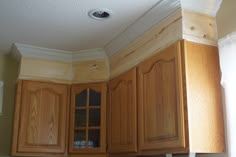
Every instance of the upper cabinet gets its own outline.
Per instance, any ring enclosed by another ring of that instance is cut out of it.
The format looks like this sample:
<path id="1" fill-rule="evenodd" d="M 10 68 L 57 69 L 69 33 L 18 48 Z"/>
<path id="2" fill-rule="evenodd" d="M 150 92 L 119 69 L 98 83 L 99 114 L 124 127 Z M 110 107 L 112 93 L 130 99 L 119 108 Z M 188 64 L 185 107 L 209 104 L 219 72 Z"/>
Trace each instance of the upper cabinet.
<path id="1" fill-rule="evenodd" d="M 70 122 L 70 128 L 69 149 L 70 153 L 106 153 L 106 94 L 107 90 L 106 83 L 97 83 L 95 84 L 86 84 L 72 85 L 71 91 Z"/>
<path id="2" fill-rule="evenodd" d="M 34 81 L 19 81 L 18 85 L 17 94 L 13 135 L 12 155 L 17 156 L 52 156 L 54 155 L 75 157 L 79 155 L 84 157 L 93 156 L 102 157 L 107 156 L 107 142 L 110 156 L 128 155 L 149 155 L 183 153 L 222 153 L 225 149 L 223 116 L 222 107 L 219 62 L 217 47 L 190 42 L 183 40 L 177 42 L 165 50 L 153 52 L 154 56 L 141 63 L 134 68 L 112 79 L 109 83 L 109 93 L 107 98 L 107 83 L 98 83 L 76 84 L 69 85 Z M 91 69 L 100 67 L 96 64 L 89 64 Z M 108 130 L 108 142 L 106 139 L 106 130 Z M 145 58 L 142 53 L 137 54 Z M 81 70 L 77 69 L 78 75 Z M 83 67 L 78 64 L 78 68 Z M 90 76 L 90 72 L 86 73 Z"/>
<path id="3" fill-rule="evenodd" d="M 158 53 L 153 57 L 142 63 L 138 67 L 138 102 L 139 148 L 142 154 L 154 154 L 167 153 L 183 153 L 187 152 L 204 153 L 220 153 L 224 152 L 224 129 L 222 107 L 220 82 L 219 61 L 217 47 L 205 45 L 184 41 L 180 41 L 168 48 Z"/>
<path id="4" fill-rule="evenodd" d="M 46 83 L 30 81 L 19 81 L 18 85 L 17 94 L 16 104 L 15 109 L 15 117 L 13 134 L 13 138 L 12 155 L 22 156 L 23 155 L 30 155 L 57 154 L 65 154 L 67 147 L 67 134 L 68 122 L 69 87 L 68 85 L 60 84 Z"/>
<path id="5" fill-rule="evenodd" d="M 178 46 L 180 45 L 174 45 L 153 57 L 149 59 L 145 62 L 138 66 L 138 91 L 139 113 L 139 146 L 141 150 L 170 149 L 185 149 L 187 145 L 186 144 L 187 135 L 185 130 L 186 126 L 185 123 L 186 113 L 184 112 L 185 106 L 184 102 L 183 85 L 183 76 L 181 54 L 180 48 Z"/>
<path id="6" fill-rule="evenodd" d="M 109 122 L 108 126 L 109 134 L 108 144 L 110 153 L 124 153 L 137 152 L 137 119 L 136 86 L 136 68 L 135 68 L 117 77 L 109 82 L 109 104 L 108 106 Z"/>

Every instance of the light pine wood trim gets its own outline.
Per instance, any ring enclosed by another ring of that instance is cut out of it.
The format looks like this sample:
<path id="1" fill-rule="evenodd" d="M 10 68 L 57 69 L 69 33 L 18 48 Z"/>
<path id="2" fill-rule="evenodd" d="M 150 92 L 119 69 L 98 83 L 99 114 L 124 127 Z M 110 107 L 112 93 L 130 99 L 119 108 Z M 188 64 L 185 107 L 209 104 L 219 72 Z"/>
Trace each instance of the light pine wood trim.
<path id="1" fill-rule="evenodd" d="M 186 83 L 188 111 L 189 128 L 189 132 L 190 152 L 207 153 L 221 153 L 225 151 L 225 141 L 222 103 L 221 88 L 220 81 L 219 60 L 218 51 L 217 47 L 199 44 L 185 41 L 184 46 L 185 56 L 184 56 L 186 68 Z"/>
<path id="2" fill-rule="evenodd" d="M 125 48 L 122 49 L 113 55 L 110 59 L 110 78 L 113 78 L 137 65 L 146 59 L 152 56 L 161 50 L 169 46 L 179 40 L 182 39 L 182 19 L 181 10 L 178 10 L 165 19 L 148 31 L 143 35 L 130 44 Z"/>
<path id="3" fill-rule="evenodd" d="M 211 17 L 211 16 L 199 13 L 193 12 L 187 10 L 183 10 L 182 16 L 183 16 L 183 39 L 184 39 L 198 43 L 200 43 L 210 45 L 217 46 L 217 39 L 218 41 L 217 32 L 217 28 L 216 21 L 215 17 Z"/>
<path id="4" fill-rule="evenodd" d="M 210 45 L 217 45 L 217 31 L 215 18 L 207 15 L 202 14 L 179 9 L 160 22 L 126 47 L 121 49 L 109 58 L 109 64 L 107 58 L 87 61 L 71 62 L 67 62 L 35 58 L 23 57 L 21 61 L 21 65 L 19 79 L 34 80 L 43 80 L 52 82 L 69 83 L 85 83 L 106 81 L 110 78 L 112 78 L 136 66 L 143 61 L 159 52 L 179 40 L 182 39 Z"/>
<path id="5" fill-rule="evenodd" d="M 83 83 L 96 82 L 100 82 L 107 81 L 109 78 L 109 64 L 107 60 L 103 59 L 101 60 L 94 60 L 86 61 L 74 62 L 72 63 L 73 69 L 73 74 L 72 83 Z"/>
<path id="6" fill-rule="evenodd" d="M 70 83 L 71 77 L 71 64 L 67 62 L 58 61 L 46 60 L 42 59 L 30 58 L 23 57 L 21 60 L 20 71 L 19 75 L 19 79 L 34 80 L 42 80 L 51 82 Z"/>
<path id="7" fill-rule="evenodd" d="M 216 22 L 215 18 L 207 15 L 189 11 L 185 10 L 180 13 L 177 9 L 177 11 L 159 23 L 130 44 L 126 47 L 120 50 L 112 56 L 110 58 L 110 78 L 113 78 L 137 65 L 146 59 L 154 55 L 179 40 L 184 39 L 198 43 L 216 46 L 217 44 L 217 31 Z"/>
<path id="8" fill-rule="evenodd" d="M 68 84 L 75 83 L 81 83 L 100 82 L 107 81 L 109 78 L 109 64 L 107 60 L 107 59 L 92 60 L 88 61 L 67 62 L 59 61 L 34 58 L 23 57 L 21 60 L 19 79 L 29 80 L 33 80 L 49 82 L 60 83 L 64 83 Z"/>

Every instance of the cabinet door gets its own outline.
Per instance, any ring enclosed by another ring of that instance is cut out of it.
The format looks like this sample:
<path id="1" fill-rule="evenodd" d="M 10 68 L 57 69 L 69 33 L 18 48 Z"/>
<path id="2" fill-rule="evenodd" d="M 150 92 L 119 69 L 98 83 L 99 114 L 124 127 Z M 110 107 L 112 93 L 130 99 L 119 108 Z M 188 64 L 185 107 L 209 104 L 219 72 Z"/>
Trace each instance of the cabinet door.
<path id="1" fill-rule="evenodd" d="M 136 68 L 110 81 L 109 86 L 109 127 L 109 152 L 112 153 L 135 152 L 137 152 L 137 126 L 136 93 Z"/>
<path id="2" fill-rule="evenodd" d="M 50 153 L 66 153 L 67 127 L 68 105 L 69 87 L 66 85 L 49 83 L 45 83 L 29 81 L 23 81 L 20 106 L 19 110 L 19 129 L 17 147 L 17 153 L 43 153 L 45 154 Z"/>
<path id="3" fill-rule="evenodd" d="M 70 122 L 70 132 L 69 149 L 70 153 L 102 153 L 106 151 L 106 83 L 99 83 L 95 84 L 90 84 L 72 85 L 71 94 L 71 101 Z"/>
<path id="4" fill-rule="evenodd" d="M 140 146 L 139 144 L 141 150 L 165 150 L 166 147 L 166 152 L 175 149 L 181 149 L 185 148 L 186 144 L 186 135 L 184 122 L 185 118 L 184 108 L 185 104 L 183 101 L 183 85 L 182 70 L 181 53 L 180 44 L 178 43 L 171 47 L 157 54 L 157 55 L 143 63 L 138 67 L 138 92 L 139 114 L 139 137 Z"/>

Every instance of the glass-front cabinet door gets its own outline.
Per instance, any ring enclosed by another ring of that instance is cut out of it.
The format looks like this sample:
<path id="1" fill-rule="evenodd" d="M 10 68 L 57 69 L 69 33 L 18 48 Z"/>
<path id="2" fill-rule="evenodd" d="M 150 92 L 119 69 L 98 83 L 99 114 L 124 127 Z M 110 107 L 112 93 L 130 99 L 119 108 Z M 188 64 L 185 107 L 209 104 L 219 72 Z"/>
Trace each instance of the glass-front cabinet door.
<path id="1" fill-rule="evenodd" d="M 71 94 L 70 129 L 70 142 L 69 147 L 70 153 L 102 153 L 106 151 L 106 83 L 95 83 L 93 84 L 84 84 L 72 85 Z"/>

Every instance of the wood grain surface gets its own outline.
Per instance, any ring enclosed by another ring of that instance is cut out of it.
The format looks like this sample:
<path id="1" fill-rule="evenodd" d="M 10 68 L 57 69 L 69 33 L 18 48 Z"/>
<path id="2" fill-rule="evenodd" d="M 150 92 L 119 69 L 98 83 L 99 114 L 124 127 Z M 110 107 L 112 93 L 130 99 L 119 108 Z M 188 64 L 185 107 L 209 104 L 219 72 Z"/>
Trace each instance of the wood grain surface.
<path id="1" fill-rule="evenodd" d="M 165 150 L 166 153 L 171 152 L 175 149 L 178 149 L 184 151 L 187 146 L 186 137 L 187 136 L 185 120 L 186 116 L 184 111 L 185 105 L 183 98 L 183 92 L 182 67 L 180 43 L 179 42 L 159 53 L 155 56 L 147 60 L 138 66 L 138 88 L 139 122 L 139 150 Z"/>
<path id="2" fill-rule="evenodd" d="M 221 153 L 225 151 L 224 129 L 223 116 L 221 89 L 220 81 L 220 77 L 219 56 L 217 47 L 199 44 L 185 41 L 184 44 L 185 57 L 186 73 L 187 97 L 189 124 L 190 150 L 191 152 L 210 153 Z"/>
<path id="3" fill-rule="evenodd" d="M 109 117 L 108 121 L 109 121 L 108 127 L 109 133 L 108 145 L 110 153 L 124 153 L 137 152 L 137 111 L 136 82 L 136 68 L 134 68 L 129 71 L 115 78 L 109 82 L 109 112 Z"/>
<path id="4" fill-rule="evenodd" d="M 16 155 L 25 155 L 29 153 L 28 155 L 41 155 L 46 153 L 49 154 L 66 154 L 67 142 L 67 137 L 68 105 L 69 87 L 68 85 L 60 84 L 46 83 L 30 81 L 19 81 L 17 96 L 15 115 L 15 122 L 14 126 L 16 130 L 14 130 L 13 147 L 12 153 Z"/>

